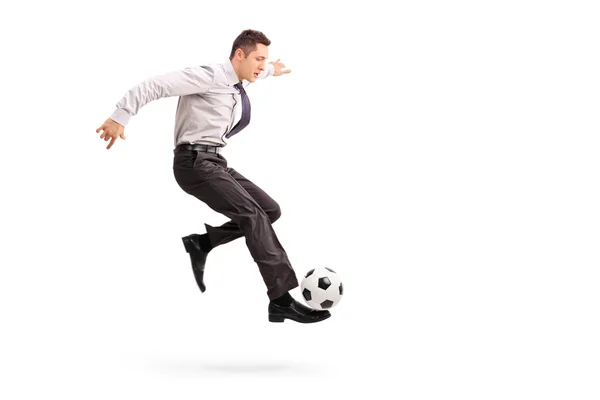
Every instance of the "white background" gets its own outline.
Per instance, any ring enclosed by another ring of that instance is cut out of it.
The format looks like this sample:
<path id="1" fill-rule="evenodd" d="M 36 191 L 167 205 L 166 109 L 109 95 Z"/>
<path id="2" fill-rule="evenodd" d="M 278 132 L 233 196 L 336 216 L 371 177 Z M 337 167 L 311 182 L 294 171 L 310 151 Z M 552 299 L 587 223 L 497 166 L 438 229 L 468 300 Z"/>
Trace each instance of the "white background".
<path id="1" fill-rule="evenodd" d="M 2 240 L 0 287 L 0 399 L 60 398 L 65 399 L 330 398 L 419 399 L 598 399 L 600 395 L 599 192 L 600 16 L 593 1 L 272 2 L 173 1 L 34 2 L 1 6 Z M 274 227 L 299 276 L 315 266 L 327 266 L 339 271 L 346 295 L 327 321 L 312 325 L 268 323 L 266 289 L 242 239 L 216 249 L 208 258 L 205 294 L 198 291 L 180 237 L 227 220 L 178 188 L 172 174 L 173 127 L 177 98 L 162 99 L 145 106 L 126 128 L 127 139 L 106 150 L 96 131 L 126 91 L 146 78 L 189 66 L 226 60 L 235 37 L 246 28 L 261 30 L 271 39 L 270 60 L 280 58 L 293 73 L 259 82 L 251 86 L 252 124 L 229 142 L 225 155 L 230 164 L 278 200 L 284 213 Z"/>

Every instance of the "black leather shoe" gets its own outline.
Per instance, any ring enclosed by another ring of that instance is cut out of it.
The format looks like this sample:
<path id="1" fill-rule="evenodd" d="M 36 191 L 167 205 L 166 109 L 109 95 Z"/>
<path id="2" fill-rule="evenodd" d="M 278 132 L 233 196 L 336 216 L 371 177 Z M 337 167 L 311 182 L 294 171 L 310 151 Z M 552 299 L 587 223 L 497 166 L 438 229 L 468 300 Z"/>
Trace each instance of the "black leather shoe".
<path id="1" fill-rule="evenodd" d="M 206 261 L 207 255 L 200 247 L 198 241 L 199 234 L 193 234 L 182 238 L 183 243 L 187 253 L 189 253 L 190 258 L 193 272 L 197 283 L 202 293 L 206 290 L 203 280 L 204 269 Z"/>
<path id="2" fill-rule="evenodd" d="M 290 319 L 300 323 L 311 323 L 323 321 L 331 316 L 330 312 L 326 310 L 322 311 L 312 309 L 303 305 L 296 300 L 292 300 L 292 303 L 288 306 L 281 306 L 272 302 L 269 303 L 268 312 L 268 318 L 270 322 L 284 322 L 285 318 Z"/>

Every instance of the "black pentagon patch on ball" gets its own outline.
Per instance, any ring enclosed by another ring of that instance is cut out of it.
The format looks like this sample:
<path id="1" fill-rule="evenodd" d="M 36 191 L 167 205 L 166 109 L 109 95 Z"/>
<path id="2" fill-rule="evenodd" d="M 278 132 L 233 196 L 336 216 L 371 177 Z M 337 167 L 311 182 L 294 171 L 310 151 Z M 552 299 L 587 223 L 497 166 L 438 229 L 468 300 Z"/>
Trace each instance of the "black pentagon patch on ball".
<path id="1" fill-rule="evenodd" d="M 330 268 L 326 267 L 325 268 L 331 272 L 336 273 L 335 271 Z"/>
<path id="2" fill-rule="evenodd" d="M 313 273 L 315 269 L 311 269 L 310 272 L 309 270 L 305 276 L 306 277 L 308 277 Z"/>
<path id="3" fill-rule="evenodd" d="M 329 281 L 328 277 L 323 277 L 318 279 L 318 287 L 324 290 L 326 290 L 331 284 L 330 279 Z"/>
<path id="4" fill-rule="evenodd" d="M 310 301 L 312 298 L 311 293 L 309 289 L 305 288 L 302 293 L 303 296 L 305 300 Z"/>
<path id="5" fill-rule="evenodd" d="M 333 306 L 333 302 L 329 300 L 325 300 L 320 304 L 321 308 L 326 309 L 331 308 Z"/>
<path id="6" fill-rule="evenodd" d="M 344 284 L 340 283 L 339 288 L 339 294 L 342 295 L 343 295 L 343 285 Z"/>

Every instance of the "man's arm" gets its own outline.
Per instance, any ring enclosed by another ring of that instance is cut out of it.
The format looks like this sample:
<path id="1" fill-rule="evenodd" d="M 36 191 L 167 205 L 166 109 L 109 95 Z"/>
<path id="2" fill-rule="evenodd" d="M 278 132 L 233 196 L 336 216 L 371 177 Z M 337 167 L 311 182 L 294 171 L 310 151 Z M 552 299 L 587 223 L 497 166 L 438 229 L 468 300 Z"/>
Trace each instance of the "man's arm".
<path id="1" fill-rule="evenodd" d="M 285 64 L 278 62 L 281 60 L 279 59 L 276 61 L 272 61 L 266 64 L 265 69 L 258 75 L 258 79 L 263 79 L 270 76 L 278 76 L 290 73 L 292 71 L 288 69 L 286 70 Z M 244 88 L 251 84 L 251 82 L 244 80 Z"/>
<path id="2" fill-rule="evenodd" d="M 261 71 L 262 72 L 258 75 L 257 79 L 263 79 L 274 75 L 275 70 L 273 65 L 271 64 L 266 64 L 265 69 Z M 245 88 L 254 83 L 244 79 L 243 84 L 244 88 Z"/>
<path id="3" fill-rule="evenodd" d="M 143 106 L 154 100 L 166 97 L 187 95 L 208 92 L 215 81 L 214 71 L 210 67 L 196 66 L 160 75 L 147 79 L 129 90 L 117 104 L 117 108 L 113 113 L 95 132 L 101 133 L 100 138 L 110 142 L 106 149 L 111 148 L 117 138 L 125 139 L 124 128 L 132 116 L 136 115 Z"/>
<path id="4" fill-rule="evenodd" d="M 258 75 L 258 79 L 263 79 L 274 75 L 275 69 L 273 64 L 269 63 L 267 63 L 264 70 Z"/>
<path id="5" fill-rule="evenodd" d="M 199 66 L 195 66 L 149 78 L 129 90 L 117 104 L 116 109 L 109 118 L 123 126 L 127 125 L 131 117 L 137 114 L 142 107 L 152 101 L 162 98 L 174 96 L 182 96 L 199 93 L 207 93 L 215 81 L 215 75 L 213 70 L 209 67 Z"/>

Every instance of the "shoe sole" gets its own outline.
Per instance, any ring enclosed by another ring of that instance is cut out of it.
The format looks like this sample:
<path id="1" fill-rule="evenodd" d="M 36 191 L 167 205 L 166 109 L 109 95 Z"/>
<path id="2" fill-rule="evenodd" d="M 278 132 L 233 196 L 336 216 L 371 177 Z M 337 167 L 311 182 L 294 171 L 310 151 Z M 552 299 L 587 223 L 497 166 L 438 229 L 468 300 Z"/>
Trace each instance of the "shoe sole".
<path id="1" fill-rule="evenodd" d="M 277 323 L 281 323 L 285 321 L 285 319 L 289 319 L 296 322 L 301 323 L 314 323 L 322 321 L 327 319 L 332 316 L 331 315 L 331 314 L 328 315 L 323 318 L 315 320 L 305 321 L 300 321 L 296 319 L 279 315 L 275 315 L 269 314 L 268 317 L 269 322 Z"/>

